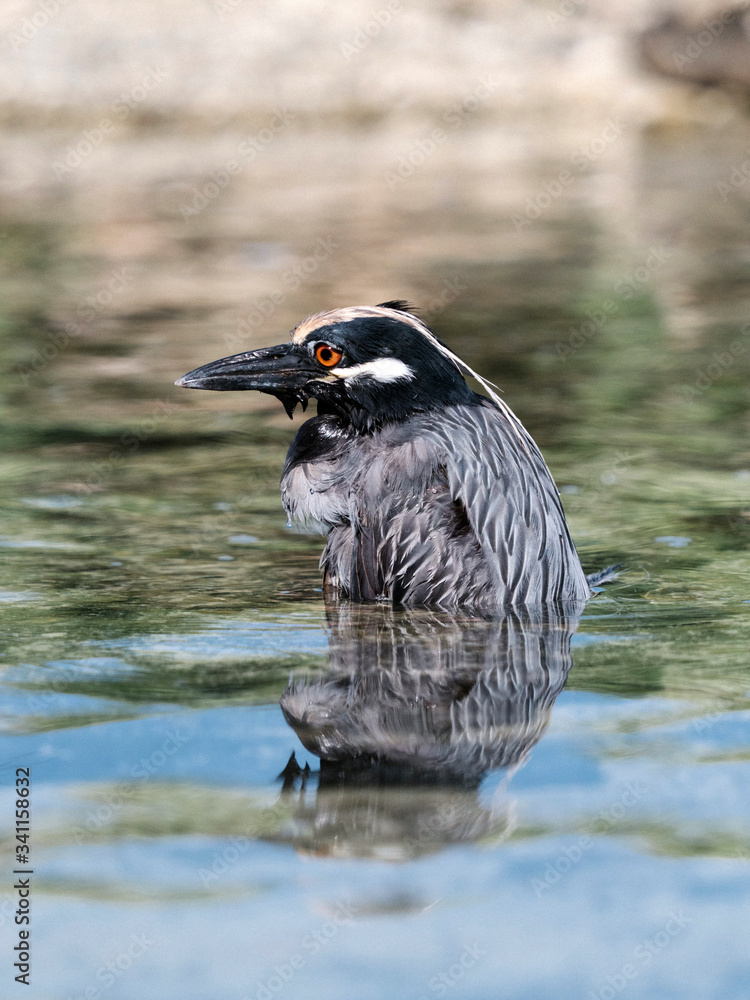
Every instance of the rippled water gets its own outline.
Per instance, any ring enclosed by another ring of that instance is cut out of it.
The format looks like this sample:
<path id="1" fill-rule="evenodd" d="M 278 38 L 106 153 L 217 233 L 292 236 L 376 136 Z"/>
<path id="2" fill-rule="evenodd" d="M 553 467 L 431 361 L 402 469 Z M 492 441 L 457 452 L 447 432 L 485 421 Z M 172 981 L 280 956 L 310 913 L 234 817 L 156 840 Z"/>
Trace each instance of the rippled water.
<path id="1" fill-rule="evenodd" d="M 432 321 L 443 338 L 498 384 L 542 445 L 558 482 L 586 570 L 622 561 L 623 575 L 582 608 L 495 620 L 428 612 L 324 607 L 317 570 L 321 540 L 288 529 L 276 486 L 291 428 L 274 403 L 173 390 L 173 377 L 224 352 L 220 312 L 123 311 L 71 342 L 54 341 L 61 276 L 78 273 L 55 228 L 33 220 L 8 222 L 2 248 L 13 291 L 3 319 L 5 359 L 9 366 L 2 501 L 3 751 L 6 779 L 21 764 L 33 768 L 34 997 L 286 998 L 538 997 L 741 998 L 749 993 L 750 765 L 750 474 L 745 221 L 740 210 L 725 250 L 704 215 L 692 222 L 714 249 L 703 259 L 692 236 L 664 236 L 691 278 L 678 294 L 675 271 L 651 272 L 626 295 L 620 282 L 652 252 L 645 241 L 614 260 L 584 215 L 543 233 L 552 251 L 512 265 L 479 259 L 459 264 L 467 293 Z M 312 286 L 303 291 L 302 314 L 322 305 Z M 12 933 L 12 894 L 4 893 L 0 918 Z M 603 325 L 590 318 L 610 298 L 617 306 Z M 413 273 L 430 273 L 431 258 L 416 255 Z M 275 320 L 258 337 L 275 343 Z M 464 219 L 467 238 L 482 224 Z"/>

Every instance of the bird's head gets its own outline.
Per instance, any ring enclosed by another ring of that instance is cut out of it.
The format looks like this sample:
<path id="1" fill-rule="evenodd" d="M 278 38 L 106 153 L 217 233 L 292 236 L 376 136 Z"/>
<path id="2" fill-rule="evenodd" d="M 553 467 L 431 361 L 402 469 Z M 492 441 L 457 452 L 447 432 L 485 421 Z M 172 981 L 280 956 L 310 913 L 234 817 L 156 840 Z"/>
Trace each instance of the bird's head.
<path id="1" fill-rule="evenodd" d="M 290 342 L 217 360 L 191 371 L 175 383 L 180 386 L 199 389 L 232 390 L 253 389 L 278 396 L 291 418 L 298 402 L 305 408 L 309 397 L 317 398 L 319 412 L 335 413 L 361 431 L 404 418 L 413 413 L 476 400 L 461 372 L 478 376 L 455 355 L 401 301 L 384 303 L 375 307 L 349 307 L 318 313 L 306 319 L 292 331 Z M 493 398 L 497 399 L 488 382 L 479 379 Z"/>

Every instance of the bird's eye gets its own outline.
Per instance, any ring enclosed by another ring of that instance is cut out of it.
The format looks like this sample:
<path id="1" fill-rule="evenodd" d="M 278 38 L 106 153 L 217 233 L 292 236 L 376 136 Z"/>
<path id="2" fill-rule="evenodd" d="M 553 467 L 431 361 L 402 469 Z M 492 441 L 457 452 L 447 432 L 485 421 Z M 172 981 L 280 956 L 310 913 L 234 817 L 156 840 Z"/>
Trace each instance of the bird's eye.
<path id="1" fill-rule="evenodd" d="M 330 368 L 336 366 L 340 361 L 342 357 L 342 353 L 329 345 L 325 343 L 321 343 L 316 346 L 314 351 L 315 357 L 319 363 L 326 367 Z"/>

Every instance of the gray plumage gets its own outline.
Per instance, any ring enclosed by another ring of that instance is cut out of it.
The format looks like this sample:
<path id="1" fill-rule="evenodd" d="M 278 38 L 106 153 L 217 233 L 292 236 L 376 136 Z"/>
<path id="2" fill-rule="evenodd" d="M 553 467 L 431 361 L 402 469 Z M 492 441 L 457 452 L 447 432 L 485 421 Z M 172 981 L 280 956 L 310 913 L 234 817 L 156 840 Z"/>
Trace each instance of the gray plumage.
<path id="1" fill-rule="evenodd" d="M 477 396 L 478 405 L 455 405 L 436 412 L 419 413 L 402 422 L 383 426 L 369 435 L 343 435 L 327 454 L 309 461 L 299 461 L 292 447 L 281 480 L 282 499 L 289 517 L 316 525 L 329 536 L 321 561 L 327 591 L 356 601 L 378 599 L 405 605 L 475 606 L 530 605 L 589 598 L 590 591 L 567 527 L 554 482 L 536 445 L 518 421 L 488 400 Z M 330 422 L 336 417 L 313 418 Z"/>

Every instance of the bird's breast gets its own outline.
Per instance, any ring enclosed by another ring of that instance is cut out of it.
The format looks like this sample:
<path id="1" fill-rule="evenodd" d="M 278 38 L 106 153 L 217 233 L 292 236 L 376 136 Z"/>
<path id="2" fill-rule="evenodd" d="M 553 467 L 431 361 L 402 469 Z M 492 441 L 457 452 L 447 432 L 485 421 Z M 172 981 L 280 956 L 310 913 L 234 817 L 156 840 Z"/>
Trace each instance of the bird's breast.
<path id="1" fill-rule="evenodd" d="M 313 417 L 302 425 L 290 446 L 281 479 L 281 496 L 289 518 L 326 534 L 332 527 L 345 521 L 348 513 L 348 494 L 347 481 L 350 474 L 351 454 L 349 431 L 336 416 L 328 414 Z"/>
<path id="2" fill-rule="evenodd" d="M 314 418 L 304 424 L 290 448 L 281 481 L 282 500 L 289 517 L 325 532 L 336 526 L 374 520 L 388 520 L 401 510 L 421 505 L 432 498 L 438 479 L 443 486 L 437 454 L 422 439 L 387 430 L 363 436 L 341 426 L 337 417 L 326 416 Z"/>

